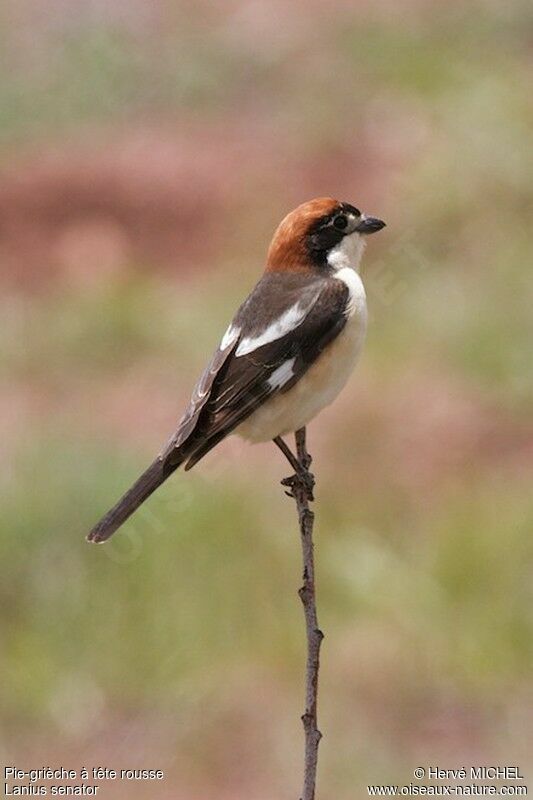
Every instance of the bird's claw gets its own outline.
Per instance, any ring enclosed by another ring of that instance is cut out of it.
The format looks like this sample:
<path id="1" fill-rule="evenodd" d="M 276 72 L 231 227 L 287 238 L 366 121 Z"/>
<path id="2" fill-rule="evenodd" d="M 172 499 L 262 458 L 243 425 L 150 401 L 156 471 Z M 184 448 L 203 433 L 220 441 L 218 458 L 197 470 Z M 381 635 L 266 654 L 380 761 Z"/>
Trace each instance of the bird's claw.
<path id="1" fill-rule="evenodd" d="M 315 480 L 313 474 L 306 469 L 304 470 L 281 480 L 281 485 L 288 487 L 291 490 L 284 493 L 290 497 L 294 497 L 294 488 L 299 485 L 305 492 L 307 500 L 311 503 L 314 499 L 313 491 L 315 484 Z"/>
<path id="2" fill-rule="evenodd" d="M 302 465 L 308 474 L 309 474 L 312 479 L 314 485 L 314 476 L 313 476 L 309 473 L 308 472 L 308 470 L 311 465 L 313 460 L 311 455 L 307 452 L 305 452 L 300 458 Z"/>

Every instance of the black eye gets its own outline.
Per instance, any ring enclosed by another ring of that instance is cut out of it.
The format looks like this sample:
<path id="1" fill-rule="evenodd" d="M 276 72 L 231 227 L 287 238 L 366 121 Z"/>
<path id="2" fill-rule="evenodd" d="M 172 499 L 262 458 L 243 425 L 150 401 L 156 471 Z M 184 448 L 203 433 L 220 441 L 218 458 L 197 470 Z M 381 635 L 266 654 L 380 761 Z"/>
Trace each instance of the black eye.
<path id="1" fill-rule="evenodd" d="M 336 216 L 333 221 L 333 225 L 336 229 L 341 230 L 345 229 L 347 226 L 348 222 L 347 217 L 341 214 L 341 215 Z"/>

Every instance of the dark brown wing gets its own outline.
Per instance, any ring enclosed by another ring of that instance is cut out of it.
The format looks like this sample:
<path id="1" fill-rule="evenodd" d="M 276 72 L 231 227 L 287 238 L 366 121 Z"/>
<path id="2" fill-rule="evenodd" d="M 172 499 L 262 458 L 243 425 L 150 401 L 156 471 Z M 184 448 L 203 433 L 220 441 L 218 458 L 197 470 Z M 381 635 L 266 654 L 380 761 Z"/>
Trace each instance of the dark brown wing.
<path id="1" fill-rule="evenodd" d="M 314 301 L 306 311 L 302 321 L 291 330 L 279 338 L 239 355 L 239 347 L 234 345 L 223 365 L 211 382 L 209 395 L 195 414 L 195 424 L 182 446 L 187 448 L 187 459 L 186 470 L 190 468 L 222 439 L 232 431 L 263 403 L 277 393 L 286 391 L 298 381 L 328 344 L 340 333 L 346 322 L 345 312 L 348 299 L 348 289 L 341 281 L 334 279 L 323 279 Z M 243 319 L 239 341 L 243 342 L 247 330 Z M 182 448 L 176 455 L 182 458 L 184 452 Z M 169 452 L 168 457 L 173 460 L 173 454 Z M 240 321 L 236 316 L 235 325 Z"/>
<path id="2" fill-rule="evenodd" d="M 152 464 L 89 533 L 89 541 L 102 542 L 109 538 L 158 487 L 185 461 L 188 470 L 265 401 L 279 392 L 287 391 L 305 372 L 323 350 L 345 326 L 348 288 L 336 279 L 311 279 L 305 276 L 279 276 L 263 278 L 240 309 L 194 391 L 191 400 L 175 434 Z M 277 320 L 283 320 L 283 325 L 277 327 Z M 277 337 L 278 329 L 286 332 Z"/>
<path id="3" fill-rule="evenodd" d="M 232 324 L 229 328 L 216 352 L 194 388 L 188 407 L 180 421 L 177 429 L 161 452 L 160 459 L 165 460 L 170 458 L 172 462 L 182 461 L 183 453 L 187 451 L 187 443 L 197 424 L 202 410 L 210 398 L 214 381 L 224 373 L 226 363 L 237 347 L 239 339 L 239 329 Z"/>

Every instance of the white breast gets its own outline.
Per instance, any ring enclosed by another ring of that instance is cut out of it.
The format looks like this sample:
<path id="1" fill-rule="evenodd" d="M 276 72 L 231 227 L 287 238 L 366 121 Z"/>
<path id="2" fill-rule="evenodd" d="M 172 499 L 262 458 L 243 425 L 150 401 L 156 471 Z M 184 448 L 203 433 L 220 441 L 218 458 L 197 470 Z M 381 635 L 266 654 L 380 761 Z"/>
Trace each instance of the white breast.
<path id="1" fill-rule="evenodd" d="M 366 296 L 362 282 L 357 272 L 350 267 L 341 266 L 334 276 L 345 283 L 349 290 L 349 298 L 346 312 L 348 317 L 345 327 L 333 342 L 329 344 L 317 360 L 297 383 L 286 393 L 277 395 L 267 401 L 244 422 L 237 428 L 236 433 L 244 438 L 253 442 L 267 441 L 296 430 L 306 425 L 325 407 L 333 401 L 344 386 L 353 370 L 362 347 L 366 333 L 367 317 Z"/>

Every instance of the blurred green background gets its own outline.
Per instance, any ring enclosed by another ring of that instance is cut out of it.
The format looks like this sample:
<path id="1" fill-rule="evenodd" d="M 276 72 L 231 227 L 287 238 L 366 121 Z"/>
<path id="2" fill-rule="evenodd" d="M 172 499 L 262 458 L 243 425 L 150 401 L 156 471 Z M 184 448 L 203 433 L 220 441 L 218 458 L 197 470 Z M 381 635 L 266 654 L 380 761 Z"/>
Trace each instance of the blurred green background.
<path id="1" fill-rule="evenodd" d="M 318 486 L 316 531 L 321 624 L 326 634 L 321 678 L 319 796 L 344 800 L 366 796 L 366 783 L 409 783 L 414 767 L 518 763 L 526 774 L 533 770 L 533 545 L 531 371 L 532 54 L 533 10 L 529 2 L 409 0 L 176 2 L 147 0 L 9 0 L 0 7 L 0 42 L 4 69 L 0 86 L 0 428 L 5 466 L 0 479 L 1 760 L 24 768 L 48 765 L 164 768 L 164 785 L 108 786 L 103 797 L 266 800 L 297 797 L 301 774 L 304 636 L 299 599 L 300 555 L 294 508 L 278 484 L 287 469 L 276 449 L 228 440 L 186 477 L 178 473 L 105 548 L 88 547 L 85 531 L 159 450 L 183 410 L 188 394 L 235 308 L 260 274 L 271 232 L 288 209 L 313 196 L 333 194 L 385 219 L 389 227 L 369 244 L 363 269 L 371 315 L 367 347 L 355 376 L 337 403 L 309 428 Z"/>

